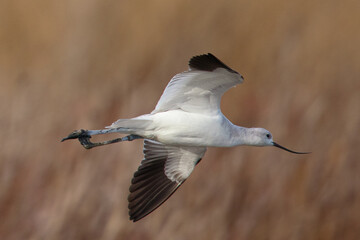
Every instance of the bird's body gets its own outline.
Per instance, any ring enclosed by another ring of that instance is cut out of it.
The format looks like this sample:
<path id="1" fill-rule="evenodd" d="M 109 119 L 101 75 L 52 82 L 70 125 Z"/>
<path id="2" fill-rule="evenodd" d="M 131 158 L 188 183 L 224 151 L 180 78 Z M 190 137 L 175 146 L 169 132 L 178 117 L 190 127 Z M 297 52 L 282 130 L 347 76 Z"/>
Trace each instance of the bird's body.
<path id="1" fill-rule="evenodd" d="M 185 112 L 180 110 L 170 110 L 172 111 L 160 112 L 152 114 L 143 115 L 137 118 L 132 119 L 120 120 L 108 128 L 116 128 L 130 125 L 139 120 L 143 123 L 143 127 L 140 129 L 126 129 L 125 132 L 141 136 L 147 139 L 151 139 L 168 145 L 183 146 L 216 147 L 229 147 L 239 145 L 238 139 L 234 135 L 238 132 L 233 130 L 242 128 L 234 125 L 221 113 L 214 115 L 209 115 L 198 113 Z"/>
<path id="2" fill-rule="evenodd" d="M 274 142 L 270 132 L 262 128 L 246 128 L 234 125 L 222 113 L 220 109 L 221 96 L 230 88 L 243 82 L 243 77 L 211 54 L 207 54 L 193 57 L 189 62 L 189 71 L 175 75 L 165 89 L 155 108 L 151 113 L 128 119 L 120 119 L 104 130 L 86 130 L 76 131 L 63 140 L 78 138 L 85 148 L 90 148 L 116 142 L 144 138 L 144 157 L 131 182 L 129 199 L 129 212 L 131 220 L 136 221 L 142 218 L 154 210 L 173 194 L 178 187 L 187 179 L 195 167 L 204 155 L 207 147 L 230 147 L 240 145 L 265 146 L 275 146 L 294 153 L 299 153 L 287 149 Z M 126 137 L 100 143 L 93 143 L 89 141 L 91 135 L 111 133 L 111 132 L 130 134 Z"/>

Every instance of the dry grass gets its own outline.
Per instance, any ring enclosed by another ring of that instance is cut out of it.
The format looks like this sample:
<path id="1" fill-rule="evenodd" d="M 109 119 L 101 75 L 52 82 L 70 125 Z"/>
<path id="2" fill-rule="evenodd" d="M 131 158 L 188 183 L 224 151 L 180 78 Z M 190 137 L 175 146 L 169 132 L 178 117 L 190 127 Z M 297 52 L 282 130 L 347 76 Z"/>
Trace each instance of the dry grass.
<path id="1" fill-rule="evenodd" d="M 358 148 L 360 144 L 360 58 L 359 1 L 265 1 L 133 1 L 85 0 L 65 1 L 17 1 L 5 0 L 0 5 L 0 130 L 2 135 L 0 158 L 0 239 L 263 239 L 357 239 L 360 235 L 360 156 Z M 137 223 L 129 222 L 127 214 L 127 197 L 130 180 L 142 157 L 140 141 L 115 145 L 86 151 L 76 141 L 60 143 L 60 139 L 76 128 L 100 129 L 119 118 L 131 117 L 151 111 L 171 76 L 187 68 L 186 63 L 191 56 L 210 51 L 245 76 L 245 83 L 227 93 L 223 100 L 223 111 L 234 123 L 246 126 L 261 126 L 270 130 L 279 143 L 299 151 L 312 151 L 312 155 L 298 156 L 272 148 L 241 147 L 225 149 L 210 149 L 190 178 L 173 197 L 154 213 Z"/>

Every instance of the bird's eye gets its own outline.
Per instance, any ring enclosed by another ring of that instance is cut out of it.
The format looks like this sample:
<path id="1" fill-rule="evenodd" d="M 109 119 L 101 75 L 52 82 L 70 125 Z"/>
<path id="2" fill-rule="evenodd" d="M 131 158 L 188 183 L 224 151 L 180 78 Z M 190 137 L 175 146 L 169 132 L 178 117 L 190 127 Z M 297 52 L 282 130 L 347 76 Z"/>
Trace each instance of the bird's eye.
<path id="1" fill-rule="evenodd" d="M 266 134 L 266 136 L 269 140 L 271 138 L 271 134 L 267 133 L 269 134 Z"/>

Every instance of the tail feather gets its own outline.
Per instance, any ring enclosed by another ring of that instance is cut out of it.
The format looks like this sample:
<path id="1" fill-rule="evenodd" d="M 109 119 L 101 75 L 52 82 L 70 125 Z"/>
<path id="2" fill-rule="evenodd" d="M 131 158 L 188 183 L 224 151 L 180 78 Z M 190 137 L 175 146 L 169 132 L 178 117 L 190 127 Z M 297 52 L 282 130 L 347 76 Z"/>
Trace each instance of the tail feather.
<path id="1" fill-rule="evenodd" d="M 113 129 L 120 129 L 125 133 L 139 134 L 143 135 L 147 133 L 152 130 L 151 127 L 152 120 L 150 119 L 146 119 L 146 114 L 145 116 L 141 116 L 136 118 L 128 119 L 120 119 L 115 122 L 111 125 L 106 127 L 106 128 Z"/>
<path id="2" fill-rule="evenodd" d="M 139 129 L 143 129 L 147 127 L 151 122 L 151 120 L 137 119 L 120 119 L 105 128 L 126 128 Z"/>

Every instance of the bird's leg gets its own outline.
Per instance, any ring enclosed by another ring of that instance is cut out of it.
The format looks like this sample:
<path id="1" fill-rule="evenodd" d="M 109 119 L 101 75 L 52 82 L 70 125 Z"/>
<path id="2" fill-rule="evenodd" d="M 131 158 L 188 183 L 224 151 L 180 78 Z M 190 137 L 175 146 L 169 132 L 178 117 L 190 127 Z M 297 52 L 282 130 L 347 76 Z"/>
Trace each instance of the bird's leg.
<path id="1" fill-rule="evenodd" d="M 142 139 L 143 137 L 136 135 L 132 134 L 121 138 L 118 138 L 102 142 L 96 142 L 94 143 L 90 141 L 91 135 L 103 134 L 112 132 L 116 132 L 115 131 L 111 129 L 97 130 L 86 130 L 80 129 L 82 130 L 77 130 L 73 132 L 66 137 L 61 140 L 61 142 L 71 139 L 78 139 L 82 146 L 87 149 L 90 149 L 94 147 L 101 146 L 118 142 L 127 141 L 132 141 L 136 139 Z"/>
<path id="2" fill-rule="evenodd" d="M 101 142 L 96 142 L 94 143 L 90 141 L 91 136 L 83 137 L 79 137 L 78 139 L 84 148 L 89 149 L 90 149 L 94 147 L 101 146 L 114 143 L 125 141 L 130 141 L 143 138 L 143 137 L 136 135 L 132 135 L 134 134 L 123 137 Z"/>

